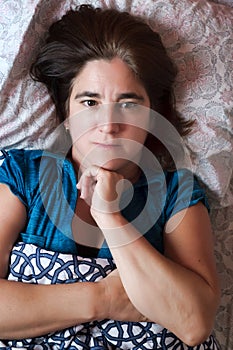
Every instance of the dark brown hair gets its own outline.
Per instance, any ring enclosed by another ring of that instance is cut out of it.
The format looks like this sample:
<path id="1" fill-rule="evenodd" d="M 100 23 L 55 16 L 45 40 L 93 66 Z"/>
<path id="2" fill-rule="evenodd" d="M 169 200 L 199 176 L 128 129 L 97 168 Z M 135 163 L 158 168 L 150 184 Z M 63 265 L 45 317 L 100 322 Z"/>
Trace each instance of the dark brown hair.
<path id="1" fill-rule="evenodd" d="M 58 21 L 50 27 L 47 39 L 31 69 L 31 74 L 34 79 L 45 84 L 55 104 L 58 117 L 61 122 L 67 117 L 69 96 L 71 92 L 73 80 L 88 61 L 96 59 L 106 59 L 110 60 L 115 57 L 121 58 L 133 71 L 144 87 L 149 97 L 152 109 L 160 113 L 174 125 L 181 135 L 187 134 L 189 123 L 183 121 L 175 110 L 173 92 L 172 88 L 177 72 L 162 43 L 160 36 L 150 28 L 144 20 L 125 12 L 121 12 L 115 9 L 96 9 L 89 5 L 81 5 L 75 10 L 70 10 Z"/>

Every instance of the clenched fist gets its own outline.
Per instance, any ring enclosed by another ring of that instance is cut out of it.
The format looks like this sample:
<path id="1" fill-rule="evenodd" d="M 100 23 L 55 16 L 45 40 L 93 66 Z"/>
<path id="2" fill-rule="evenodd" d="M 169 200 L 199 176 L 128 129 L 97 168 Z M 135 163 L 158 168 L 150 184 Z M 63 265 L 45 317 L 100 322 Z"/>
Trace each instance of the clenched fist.
<path id="1" fill-rule="evenodd" d="M 94 218 L 97 216 L 104 214 L 113 214 L 119 212 L 119 203 L 124 186 L 123 176 L 115 172 L 106 170 L 100 167 L 95 166 L 91 166 L 85 170 L 81 176 L 79 181 L 77 187 L 80 191 L 80 197 L 86 201 L 90 205 L 90 209 L 91 213 Z"/>

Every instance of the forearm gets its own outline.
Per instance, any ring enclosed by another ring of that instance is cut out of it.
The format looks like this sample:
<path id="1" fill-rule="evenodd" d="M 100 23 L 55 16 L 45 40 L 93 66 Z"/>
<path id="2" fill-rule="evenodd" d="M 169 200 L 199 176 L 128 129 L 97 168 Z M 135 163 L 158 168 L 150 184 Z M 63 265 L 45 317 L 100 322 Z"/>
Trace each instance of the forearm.
<path id="1" fill-rule="evenodd" d="M 102 288 L 99 283 L 79 283 L 52 285 L 41 285 L 29 284 L 4 280 L 0 280 L 1 299 L 0 302 L 0 339 L 13 339 L 28 338 L 38 336 L 86 322 L 89 322 L 102 317 L 103 307 L 103 303 L 99 303 L 95 302 L 97 294 L 100 301 L 101 295 L 100 288 Z M 102 311 L 98 306 L 102 304 Z"/>
<path id="2" fill-rule="evenodd" d="M 139 311 L 149 319 L 161 325 L 175 333 L 181 340 L 187 334 L 191 333 L 196 329 L 212 329 L 215 311 L 215 297 L 214 292 L 208 284 L 199 276 L 195 273 L 175 263 L 156 252 L 151 253 L 149 248 L 143 252 L 143 247 L 138 244 L 132 244 L 132 249 L 126 249 L 122 247 L 118 249 L 112 249 L 112 253 L 118 268 L 125 289 L 131 301 Z M 135 258 L 133 251 L 137 251 L 137 255 L 141 257 L 139 260 Z"/>
<path id="3" fill-rule="evenodd" d="M 210 331 L 213 325 L 214 316 L 217 304 L 215 291 L 211 287 L 203 278 L 196 273 L 178 264 L 163 256 L 150 245 L 143 237 L 139 237 L 138 233 L 132 226 L 128 225 L 124 228 L 124 219 L 120 218 L 115 224 L 118 229 L 112 229 L 103 230 L 106 239 L 111 248 L 112 253 L 121 277 L 125 289 L 131 301 L 139 311 L 149 319 L 162 325 L 172 331 L 179 337 L 184 340 L 184 336 L 191 334 L 197 329 L 200 338 L 207 336 L 208 330 Z M 114 227 L 114 223 L 108 219 L 108 226 Z M 106 227 L 106 222 L 101 222 L 102 227 Z M 199 331 L 203 329 L 203 336 Z M 117 242 L 119 232 L 119 245 Z"/>

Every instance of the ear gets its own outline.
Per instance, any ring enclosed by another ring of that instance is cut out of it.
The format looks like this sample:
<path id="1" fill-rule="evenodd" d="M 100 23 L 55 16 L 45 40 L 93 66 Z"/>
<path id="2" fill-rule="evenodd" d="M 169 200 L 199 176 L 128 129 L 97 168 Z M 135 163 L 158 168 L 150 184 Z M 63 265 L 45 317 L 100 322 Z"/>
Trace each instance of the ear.
<path id="1" fill-rule="evenodd" d="M 64 127 L 67 132 L 69 129 L 69 122 L 67 118 L 64 122 Z"/>

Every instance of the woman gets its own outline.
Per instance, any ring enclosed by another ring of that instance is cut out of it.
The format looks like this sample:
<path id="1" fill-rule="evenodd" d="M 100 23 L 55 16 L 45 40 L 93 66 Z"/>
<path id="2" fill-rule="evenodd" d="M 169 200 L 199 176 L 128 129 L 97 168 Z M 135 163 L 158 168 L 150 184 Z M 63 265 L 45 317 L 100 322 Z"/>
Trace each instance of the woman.
<path id="1" fill-rule="evenodd" d="M 190 125 L 177 116 L 173 107 L 172 88 L 176 72 L 158 36 L 141 19 L 113 10 L 96 10 L 89 6 L 82 5 L 77 11 L 70 11 L 62 19 L 51 26 L 46 43 L 42 48 L 32 68 L 32 77 L 46 85 L 55 104 L 58 116 L 71 136 L 72 146 L 66 158 L 46 152 L 17 150 L 2 153 L 3 162 L 0 169 L 1 189 L 0 279 L 1 289 L 0 314 L 0 339 L 11 339 L 32 338 L 77 325 L 106 319 L 137 322 L 149 320 L 159 326 L 158 338 L 163 336 L 163 349 L 169 349 L 186 343 L 191 349 L 202 343 L 209 349 L 218 349 L 214 339 L 210 336 L 219 299 L 219 289 L 213 252 L 212 235 L 204 193 L 187 170 L 167 171 L 153 165 L 153 154 L 165 152 L 155 136 L 166 144 L 166 140 L 158 131 L 157 119 L 153 118 L 153 110 L 163 115 L 184 136 Z M 97 283 L 88 282 L 46 286 L 7 281 L 9 259 L 14 243 L 19 240 L 57 252 L 83 255 L 88 257 L 113 258 L 118 269 Z M 174 344 L 166 343 L 167 334 L 174 333 Z M 105 241 L 93 243 L 93 233 L 98 237 L 104 236 Z M 162 130 L 169 142 L 173 135 L 166 129 Z M 145 153 L 148 148 L 150 152 L 149 166 L 145 160 Z M 134 192 L 130 200 L 126 197 L 133 185 Z M 157 346 L 155 333 L 152 348 Z M 89 240 L 84 240 L 87 234 L 92 236 Z"/>

